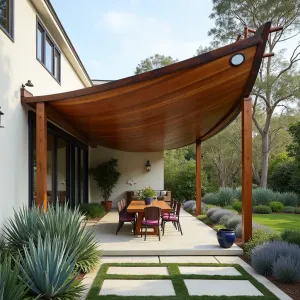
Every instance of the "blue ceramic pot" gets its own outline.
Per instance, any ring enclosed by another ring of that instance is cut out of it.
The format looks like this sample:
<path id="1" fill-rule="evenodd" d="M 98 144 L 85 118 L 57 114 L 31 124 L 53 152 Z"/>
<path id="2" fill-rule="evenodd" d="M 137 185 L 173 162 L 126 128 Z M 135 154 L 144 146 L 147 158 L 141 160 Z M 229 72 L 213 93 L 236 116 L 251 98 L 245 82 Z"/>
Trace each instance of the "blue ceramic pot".
<path id="1" fill-rule="evenodd" d="M 152 203 L 153 198 L 144 198 L 145 205 L 151 205 Z"/>
<path id="2" fill-rule="evenodd" d="M 230 229 L 219 229 L 217 233 L 217 237 L 219 244 L 222 248 L 230 248 L 233 244 L 235 242 L 236 236 L 235 231 Z"/>

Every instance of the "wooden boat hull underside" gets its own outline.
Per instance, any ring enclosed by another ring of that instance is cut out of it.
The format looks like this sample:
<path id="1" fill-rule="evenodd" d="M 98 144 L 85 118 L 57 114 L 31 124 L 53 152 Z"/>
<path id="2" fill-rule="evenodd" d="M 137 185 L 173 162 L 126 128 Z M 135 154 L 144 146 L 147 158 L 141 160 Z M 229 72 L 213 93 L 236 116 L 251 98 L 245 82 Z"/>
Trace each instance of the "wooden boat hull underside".
<path id="1" fill-rule="evenodd" d="M 91 143 L 110 148 L 126 151 L 158 151 L 177 148 L 194 143 L 198 138 L 203 141 L 212 136 L 227 126 L 240 112 L 242 99 L 249 96 L 257 75 L 264 51 L 270 26 L 269 22 L 258 30 L 256 34 L 252 37 L 196 57 L 153 71 L 101 85 L 72 92 L 36 97 L 26 97 L 22 101 L 33 106 L 38 102 L 47 102 L 47 107 L 52 111 L 52 115 L 58 114 L 66 120 Z M 245 61 L 239 66 L 234 66 L 230 63 L 232 56 L 238 53 L 244 54 Z"/>

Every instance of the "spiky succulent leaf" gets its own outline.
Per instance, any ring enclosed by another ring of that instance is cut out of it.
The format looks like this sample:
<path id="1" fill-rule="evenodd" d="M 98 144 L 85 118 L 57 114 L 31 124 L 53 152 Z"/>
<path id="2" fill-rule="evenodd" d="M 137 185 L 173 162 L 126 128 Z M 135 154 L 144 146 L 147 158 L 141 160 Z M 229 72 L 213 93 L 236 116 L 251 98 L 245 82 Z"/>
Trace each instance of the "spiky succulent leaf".
<path id="1" fill-rule="evenodd" d="M 19 275 L 20 269 L 18 263 L 13 266 L 11 256 L 6 256 L 1 258 L 0 271 L 0 300 L 24 300 L 28 289 L 24 281 L 20 280 Z"/>
<path id="2" fill-rule="evenodd" d="M 64 240 L 58 237 L 51 239 L 50 234 L 46 234 L 45 239 L 42 238 L 40 233 L 38 233 L 37 246 L 31 238 L 28 247 L 24 246 L 24 255 L 20 260 L 21 271 L 22 277 L 27 284 L 32 294 L 36 296 L 41 296 L 45 299 L 76 299 L 81 296 L 84 288 L 81 284 L 73 284 L 77 274 L 73 273 L 76 262 L 76 252 L 66 252 L 66 244 Z M 74 295 L 71 298 L 70 295 Z"/>

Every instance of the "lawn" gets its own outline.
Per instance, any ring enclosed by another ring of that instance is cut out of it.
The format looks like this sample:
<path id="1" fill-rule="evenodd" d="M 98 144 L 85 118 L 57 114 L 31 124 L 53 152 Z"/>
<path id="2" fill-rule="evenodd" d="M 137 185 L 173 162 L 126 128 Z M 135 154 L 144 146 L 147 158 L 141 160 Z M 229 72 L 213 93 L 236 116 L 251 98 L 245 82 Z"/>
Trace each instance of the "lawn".
<path id="1" fill-rule="evenodd" d="M 264 225 L 272 229 L 277 232 L 281 232 L 285 230 L 286 229 L 291 229 L 300 230 L 300 214 L 265 214 L 267 215 L 260 214 L 257 214 L 253 215 L 253 221 L 259 224 Z"/>
<path id="2" fill-rule="evenodd" d="M 114 264 L 110 263 L 108 264 L 103 264 L 98 272 L 87 298 L 87 300 L 130 300 L 134 299 L 141 300 L 198 300 L 198 299 L 205 300 L 223 300 L 227 299 L 244 300 L 248 299 L 253 300 L 257 299 L 262 300 L 274 300 L 279 299 L 260 283 L 249 274 L 239 265 L 223 264 L 162 264 L 164 263 L 156 264 Z M 168 279 L 172 281 L 176 296 L 128 296 L 106 295 L 99 295 L 100 290 L 105 279 L 125 279 L 129 280 L 142 279 Z M 229 296 L 190 296 L 184 282 L 184 279 L 203 279 L 226 280 L 249 280 L 264 296 L 237 296 L 233 297 Z M 214 267 L 231 266 L 233 267 L 242 275 L 238 276 L 219 276 L 197 275 L 183 275 L 180 273 L 179 266 L 216 266 Z M 169 275 L 121 275 L 107 274 L 108 268 L 111 266 L 115 266 L 124 267 L 128 266 L 137 267 L 155 267 L 153 266 L 167 267 Z"/>

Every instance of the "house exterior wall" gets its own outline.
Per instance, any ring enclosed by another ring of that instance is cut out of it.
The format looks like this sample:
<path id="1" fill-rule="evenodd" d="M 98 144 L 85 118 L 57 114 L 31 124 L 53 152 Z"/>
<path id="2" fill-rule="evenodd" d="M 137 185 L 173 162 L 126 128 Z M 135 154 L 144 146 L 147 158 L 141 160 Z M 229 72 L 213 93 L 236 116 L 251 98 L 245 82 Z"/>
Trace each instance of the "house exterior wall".
<path id="1" fill-rule="evenodd" d="M 28 204 L 28 122 L 27 118 L 28 114 L 27 108 L 21 105 L 20 98 L 20 90 L 21 84 L 26 82 L 29 78 L 35 86 L 27 89 L 35 95 L 50 94 L 83 88 L 85 86 L 76 73 L 63 52 L 61 45 L 53 38 L 54 42 L 56 42 L 61 51 L 61 85 L 56 81 L 36 58 L 36 18 L 38 14 L 31 1 L 27 0 L 17 1 L 14 4 L 14 41 L 11 41 L 0 29 L 0 103 L 1 109 L 4 113 L 2 124 L 6 128 L 0 128 L 0 156 L 1 160 L 0 173 L 0 227 L 2 227 L 4 220 L 13 213 L 13 208 Z"/>
<path id="2" fill-rule="evenodd" d="M 118 159 L 119 168 L 118 169 L 121 174 L 119 181 L 113 191 L 111 198 L 113 202 L 113 207 L 116 207 L 116 203 L 123 198 L 126 198 L 126 190 L 138 190 L 142 189 L 146 186 L 150 186 L 156 190 L 164 190 L 164 155 L 163 151 L 159 152 L 135 153 L 137 152 L 125 152 L 106 148 L 98 146 L 97 148 L 89 148 L 89 168 L 93 167 L 102 162 L 109 160 L 110 158 L 114 158 Z M 99 194 L 96 183 L 91 177 L 89 181 L 90 186 L 89 191 L 90 191 L 89 200 L 91 202 L 98 202 L 103 200 Z M 148 159 L 151 164 L 151 171 L 147 173 L 145 166 Z M 137 183 L 132 186 L 126 183 L 126 182 L 132 178 Z"/>

